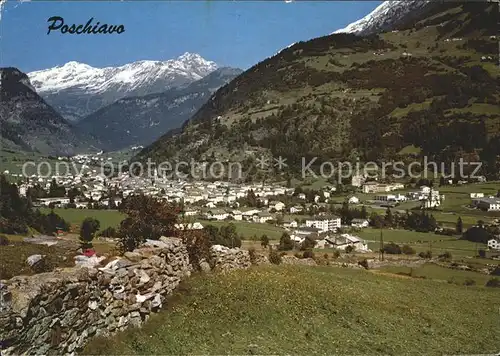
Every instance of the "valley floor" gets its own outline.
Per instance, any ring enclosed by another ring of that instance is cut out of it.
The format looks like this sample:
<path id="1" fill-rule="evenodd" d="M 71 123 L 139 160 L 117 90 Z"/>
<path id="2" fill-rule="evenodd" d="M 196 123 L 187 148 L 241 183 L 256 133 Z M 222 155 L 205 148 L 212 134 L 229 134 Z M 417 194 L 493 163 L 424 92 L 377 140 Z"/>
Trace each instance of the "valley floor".
<path id="1" fill-rule="evenodd" d="M 223 275 L 194 276 L 172 298 L 166 310 L 154 316 L 140 329 L 130 329 L 109 339 L 96 338 L 90 341 L 83 354 L 345 354 L 424 354 L 429 355 L 494 353 L 499 351 L 498 324 L 499 292 L 497 288 L 456 285 L 425 279 L 402 278 L 392 274 L 328 267 L 282 266 L 260 266 Z"/>

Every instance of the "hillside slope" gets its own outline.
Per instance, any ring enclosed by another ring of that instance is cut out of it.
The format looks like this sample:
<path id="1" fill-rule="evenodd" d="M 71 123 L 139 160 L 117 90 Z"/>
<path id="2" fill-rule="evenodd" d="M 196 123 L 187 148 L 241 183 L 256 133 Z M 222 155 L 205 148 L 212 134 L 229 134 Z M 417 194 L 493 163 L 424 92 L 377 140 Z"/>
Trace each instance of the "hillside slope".
<path id="1" fill-rule="evenodd" d="M 265 355 L 289 354 L 300 355 L 430 355 L 457 354 L 494 354 L 500 347 L 500 340 L 496 337 L 498 321 L 497 288 L 469 287 L 428 280 L 376 275 L 368 271 L 329 267 L 283 266 L 259 267 L 223 274 L 201 275 L 186 282 L 190 285 L 170 301 L 168 309 L 152 317 L 139 329 L 130 329 L 108 339 L 98 338 L 89 342 L 83 354 L 144 354 Z"/>
<path id="2" fill-rule="evenodd" d="M 0 86 L 0 123 L 2 147 L 33 151 L 48 154 L 71 154 L 86 151 L 92 148 L 92 144 L 99 144 L 92 138 L 79 132 L 39 96 L 31 85 L 28 76 L 15 68 L 0 68 L 1 81 Z"/>
<path id="3" fill-rule="evenodd" d="M 438 159 L 449 160 L 466 154 L 481 155 L 481 159 L 494 163 L 500 152 L 500 116 L 497 24 L 499 11 L 497 3 L 432 3 L 414 16 L 396 24 L 392 31 L 365 37 L 341 33 L 298 43 L 256 65 L 216 92 L 212 97 L 183 127 L 181 132 L 170 132 L 140 153 L 139 159 L 151 158 L 158 161 L 173 157 L 203 160 L 219 158 L 251 162 L 257 154 L 263 153 L 286 157 L 290 164 L 300 167 L 301 158 L 340 159 L 359 157 L 363 160 L 393 158 L 407 146 L 417 147 L 422 153 Z"/>
<path id="4" fill-rule="evenodd" d="M 93 135 L 99 139 L 107 150 L 118 150 L 133 145 L 146 145 L 152 143 L 168 130 L 178 127 L 198 110 L 218 88 L 225 84 L 242 72 L 238 69 L 228 68 L 221 68 L 182 89 L 175 88 L 159 94 L 152 94 L 145 96 L 124 98 L 91 114 L 77 123 L 77 127 Z"/>

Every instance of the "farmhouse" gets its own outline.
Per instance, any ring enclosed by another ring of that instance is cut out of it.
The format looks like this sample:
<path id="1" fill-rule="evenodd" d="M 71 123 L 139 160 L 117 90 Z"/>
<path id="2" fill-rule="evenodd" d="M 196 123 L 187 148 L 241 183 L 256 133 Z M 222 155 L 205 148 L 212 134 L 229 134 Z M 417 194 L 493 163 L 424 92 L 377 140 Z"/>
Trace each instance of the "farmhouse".
<path id="1" fill-rule="evenodd" d="M 290 208 L 290 213 L 294 214 L 299 213 L 303 211 L 303 207 L 301 206 L 294 206 Z"/>
<path id="2" fill-rule="evenodd" d="M 253 221 L 257 223 L 264 223 L 268 221 L 273 219 L 272 215 L 266 212 L 260 212 L 254 215 L 253 216 Z"/>
<path id="3" fill-rule="evenodd" d="M 356 218 L 352 220 L 351 225 L 353 227 L 361 228 L 365 228 L 369 226 L 369 221 L 366 219 L 358 219 Z"/>
<path id="4" fill-rule="evenodd" d="M 285 204 L 279 201 L 273 201 L 269 202 L 269 209 L 275 209 L 276 211 L 280 211 L 284 209 L 285 208 Z"/>
<path id="5" fill-rule="evenodd" d="M 291 220 L 287 221 L 289 220 L 283 222 L 283 226 L 286 228 L 296 228 L 298 225 L 297 221 L 293 220 Z"/>
<path id="6" fill-rule="evenodd" d="M 349 246 L 353 247 L 358 251 L 369 251 L 367 243 L 359 237 L 348 234 L 341 234 L 341 236 L 335 235 L 331 237 L 327 237 L 326 240 L 332 247 L 341 250 L 345 250 Z"/>
<path id="7" fill-rule="evenodd" d="M 500 198 L 490 197 L 480 198 L 473 199 L 473 205 L 479 209 L 486 211 L 500 211 Z"/>
<path id="8" fill-rule="evenodd" d="M 224 211 L 219 209 L 215 209 L 207 212 L 207 218 L 211 220 L 226 220 L 229 214 L 228 213 Z"/>

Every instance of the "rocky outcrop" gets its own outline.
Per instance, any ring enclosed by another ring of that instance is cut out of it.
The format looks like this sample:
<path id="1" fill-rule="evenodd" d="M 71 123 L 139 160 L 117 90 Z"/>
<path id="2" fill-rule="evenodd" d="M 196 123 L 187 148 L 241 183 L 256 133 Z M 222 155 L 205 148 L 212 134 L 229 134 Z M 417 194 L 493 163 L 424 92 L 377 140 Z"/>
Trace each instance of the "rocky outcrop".
<path id="1" fill-rule="evenodd" d="M 189 276 L 191 268 L 186 247 L 178 238 L 162 238 L 161 240 L 111 261 L 104 267 L 99 268 L 77 267 L 29 276 L 18 276 L 3 282 L 0 287 L 0 335 L 2 354 L 63 354 L 75 352 L 82 348 L 88 338 L 94 335 L 109 334 L 126 328 L 130 325 L 139 325 L 148 319 L 150 313 L 160 309 L 166 297 L 177 287 L 181 280 Z"/>

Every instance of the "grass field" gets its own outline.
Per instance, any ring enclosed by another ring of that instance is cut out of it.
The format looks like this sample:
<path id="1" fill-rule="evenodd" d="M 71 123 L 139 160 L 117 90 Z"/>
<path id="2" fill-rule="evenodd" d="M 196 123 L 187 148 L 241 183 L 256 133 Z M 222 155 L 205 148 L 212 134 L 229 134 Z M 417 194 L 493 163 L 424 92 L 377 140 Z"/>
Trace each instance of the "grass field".
<path id="1" fill-rule="evenodd" d="M 55 208 L 54 212 L 60 216 L 72 225 L 76 229 L 78 229 L 82 222 L 86 217 L 92 217 L 100 221 L 100 230 L 104 230 L 108 227 L 112 227 L 117 228 L 122 220 L 124 219 L 125 215 L 116 210 L 105 210 L 83 209 L 73 209 Z M 50 213 L 51 209 L 47 208 L 42 208 L 39 210 L 43 213 Z"/>
<path id="2" fill-rule="evenodd" d="M 454 257 L 465 256 L 473 257 L 478 254 L 478 250 L 486 247 L 486 245 L 458 239 L 457 237 L 451 236 L 438 235 L 433 233 L 426 233 L 396 229 L 383 229 L 383 239 L 385 244 L 391 242 L 401 245 L 407 244 L 411 246 L 418 252 L 422 252 L 430 250 L 436 255 L 441 254 L 448 250 Z M 374 252 L 380 249 L 380 229 L 367 228 L 356 234 L 368 241 L 369 246 Z"/>
<path id="3" fill-rule="evenodd" d="M 369 271 L 321 267 L 264 266 L 245 271 L 241 270 L 224 275 L 220 274 L 193 277 L 171 301 L 167 310 L 155 315 L 140 329 L 130 329 L 109 339 L 98 338 L 90 341 L 83 354 L 315 354 L 381 354 L 388 355 L 421 354 L 429 355 L 495 353 L 500 349 L 500 340 L 497 336 L 498 324 L 498 291 L 480 286 L 468 287 L 422 279 L 405 278 L 401 276 L 377 274 Z"/>
<path id="4" fill-rule="evenodd" d="M 463 285 L 468 280 L 472 280 L 479 286 L 484 286 L 491 276 L 476 272 L 470 271 L 459 270 L 442 267 L 438 265 L 430 263 L 427 263 L 420 267 L 416 268 L 394 266 L 384 267 L 379 270 L 397 274 L 402 274 L 411 275 L 413 277 L 417 277 L 458 284 Z"/>
<path id="5" fill-rule="evenodd" d="M 250 222 L 242 221 L 216 221 L 200 220 L 203 226 L 209 225 L 213 225 L 219 227 L 228 225 L 229 223 L 233 223 L 236 227 L 237 233 L 241 235 L 245 239 L 251 239 L 255 234 L 259 240 L 263 234 L 266 234 L 270 240 L 279 240 L 285 229 L 269 224 L 254 223 Z"/>

